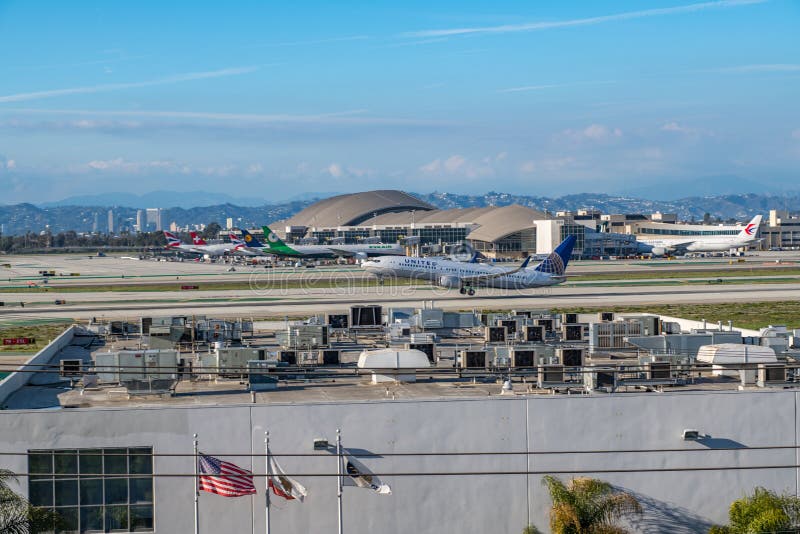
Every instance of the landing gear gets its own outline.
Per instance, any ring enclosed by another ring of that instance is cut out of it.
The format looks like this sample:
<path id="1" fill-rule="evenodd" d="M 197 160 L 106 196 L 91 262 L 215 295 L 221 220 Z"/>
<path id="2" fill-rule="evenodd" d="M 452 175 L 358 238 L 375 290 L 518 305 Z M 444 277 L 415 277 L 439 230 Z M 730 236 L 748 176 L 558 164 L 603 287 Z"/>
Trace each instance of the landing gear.
<path id="1" fill-rule="evenodd" d="M 459 291 L 461 295 L 465 295 L 474 296 L 475 294 L 475 290 L 471 287 L 461 287 Z"/>
<path id="2" fill-rule="evenodd" d="M 471 288 L 469 288 L 467 292 L 469 296 L 474 296 L 475 294 L 475 290 Z"/>
<path id="3" fill-rule="evenodd" d="M 459 291 L 461 293 L 459 294 L 465 295 L 467 293 L 467 289 L 465 287 L 461 287 Z"/>

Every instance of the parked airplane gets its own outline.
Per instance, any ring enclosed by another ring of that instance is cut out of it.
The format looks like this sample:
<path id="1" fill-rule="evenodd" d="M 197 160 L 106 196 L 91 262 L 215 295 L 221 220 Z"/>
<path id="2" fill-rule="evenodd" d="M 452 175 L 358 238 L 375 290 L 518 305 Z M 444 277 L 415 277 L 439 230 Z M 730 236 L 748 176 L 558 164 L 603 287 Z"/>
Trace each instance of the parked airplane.
<path id="1" fill-rule="evenodd" d="M 431 281 L 436 285 L 447 288 L 458 288 L 461 294 L 474 295 L 476 287 L 491 287 L 507 289 L 523 289 L 557 285 L 566 280 L 565 273 L 576 240 L 575 236 L 568 236 L 547 258 L 535 267 L 529 268 L 530 256 L 518 267 L 510 269 L 496 266 L 441 259 L 384 256 L 364 261 L 362 267 L 379 278 L 394 277 Z"/>
<path id="2" fill-rule="evenodd" d="M 243 239 L 247 244 L 248 250 L 254 250 L 264 254 L 271 254 L 279 256 L 301 258 L 314 258 L 353 257 L 363 260 L 371 256 L 384 255 L 405 255 L 403 247 L 397 244 L 362 244 L 354 245 L 350 244 L 332 245 L 288 245 L 266 226 L 263 226 L 265 243 L 258 242 L 255 237 L 243 230 Z"/>
<path id="3" fill-rule="evenodd" d="M 641 238 L 637 240 L 639 252 L 660 256 L 667 254 L 693 252 L 725 252 L 752 245 L 759 241 L 757 236 L 762 216 L 757 214 L 737 235 L 716 235 L 679 238 Z"/>
<path id="4" fill-rule="evenodd" d="M 166 248 L 172 250 L 195 254 L 203 254 L 200 252 L 196 249 L 196 246 L 183 243 L 180 238 L 172 233 L 167 231 L 162 231 L 165 237 L 167 242 Z"/>
<path id="5" fill-rule="evenodd" d="M 191 245 L 182 243 L 180 239 L 170 232 L 164 231 L 165 238 L 167 239 L 167 248 L 178 250 L 182 252 L 201 255 L 207 257 L 216 257 L 231 254 L 237 252 L 237 244 L 232 241 L 231 243 L 209 244 L 194 232 L 190 232 L 193 242 Z M 245 248 L 239 244 L 238 249 Z M 231 238 L 236 238 L 232 234 Z"/>

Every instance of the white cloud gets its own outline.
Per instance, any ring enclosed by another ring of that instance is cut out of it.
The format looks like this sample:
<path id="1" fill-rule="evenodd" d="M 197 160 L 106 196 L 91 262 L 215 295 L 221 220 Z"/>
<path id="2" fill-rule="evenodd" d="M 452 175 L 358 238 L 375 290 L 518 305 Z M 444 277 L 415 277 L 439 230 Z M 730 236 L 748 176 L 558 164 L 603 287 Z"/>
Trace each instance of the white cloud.
<path id="1" fill-rule="evenodd" d="M 471 160 L 459 154 L 455 154 L 445 158 L 438 158 L 430 162 L 419 167 L 419 171 L 426 175 L 444 175 L 459 176 L 467 178 L 475 178 L 492 176 L 496 173 L 492 163 L 493 158 L 489 157 L 484 158 L 478 161 Z"/>
<path id="2" fill-rule="evenodd" d="M 264 169 L 263 165 L 260 163 L 255 163 L 247 166 L 245 170 L 246 174 L 260 174 Z"/>
<path id="3" fill-rule="evenodd" d="M 341 178 L 344 173 L 342 168 L 340 164 L 336 163 L 331 163 L 327 168 L 328 173 L 335 178 Z"/>
<path id="4" fill-rule="evenodd" d="M 600 16 L 548 22 L 538 22 L 510 25 L 416 31 L 403 34 L 404 37 L 414 37 L 419 38 L 477 34 L 501 34 L 519 32 L 528 32 L 559 28 L 594 25 L 603 23 L 696 12 L 704 10 L 762 3 L 768 0 L 719 0 L 672 7 L 660 8 L 626 12 Z"/>
<path id="5" fill-rule="evenodd" d="M 570 129 L 566 130 L 561 134 L 577 142 L 585 141 L 596 142 L 605 142 L 622 137 L 622 131 L 618 128 L 611 128 L 601 124 L 592 124 L 580 130 L 574 130 Z"/>
<path id="6" fill-rule="evenodd" d="M 128 117 L 162 119 L 173 119 L 223 121 L 233 123 L 256 124 L 283 123 L 351 125 L 414 126 L 448 126 L 458 124 L 450 121 L 384 117 L 372 117 L 362 116 L 369 110 L 363 109 L 355 109 L 319 114 L 260 114 L 252 113 L 242 114 L 232 113 L 177 111 L 119 110 L 98 111 L 88 110 L 20 108 L 7 110 L 23 114 L 41 114 L 104 117 Z M 113 124 L 106 121 L 86 121 L 82 123 L 85 128 L 101 128 Z M 79 126 L 73 121 L 65 125 Z"/>
<path id="7" fill-rule="evenodd" d="M 454 155 L 444 160 L 443 166 L 446 172 L 451 173 L 455 173 L 464 166 L 466 160 L 463 156 L 459 155 Z"/>
<path id="8" fill-rule="evenodd" d="M 10 170 L 14 169 L 16 168 L 16 164 L 15 160 L 11 159 L 8 159 L 6 163 L 6 168 Z"/>
<path id="9" fill-rule="evenodd" d="M 188 175 L 195 174 L 224 177 L 239 173 L 240 174 L 246 173 L 251 169 L 258 169 L 252 165 L 243 168 L 235 164 L 201 166 L 167 160 L 132 161 L 119 157 L 114 159 L 102 160 L 92 160 L 84 165 L 72 168 L 73 171 L 79 173 L 88 171 L 92 172 L 113 173 L 144 176 L 143 175 L 164 173 Z"/>
<path id="10" fill-rule="evenodd" d="M 684 132 L 688 131 L 686 128 L 680 125 L 676 121 L 672 121 L 662 125 L 661 130 L 671 132 Z"/>
<path id="11" fill-rule="evenodd" d="M 536 165 L 534 161 L 524 161 L 520 166 L 520 171 L 523 173 L 528 174 L 533 173 L 536 169 Z"/>
<path id="12" fill-rule="evenodd" d="M 750 65 L 745 65 L 715 69 L 719 72 L 741 73 L 754 72 L 795 72 L 800 71 L 800 64 L 752 64 Z"/>
<path id="13" fill-rule="evenodd" d="M 156 79 L 138 82 L 104 84 L 72 88 L 38 91 L 0 96 L 0 103 L 25 101 L 77 94 L 85 94 L 114 91 L 127 89 L 179 83 L 181 82 L 214 78 L 244 74 L 256 71 L 258 67 L 251 66 L 247 67 L 226 68 L 220 70 L 178 74 Z"/>

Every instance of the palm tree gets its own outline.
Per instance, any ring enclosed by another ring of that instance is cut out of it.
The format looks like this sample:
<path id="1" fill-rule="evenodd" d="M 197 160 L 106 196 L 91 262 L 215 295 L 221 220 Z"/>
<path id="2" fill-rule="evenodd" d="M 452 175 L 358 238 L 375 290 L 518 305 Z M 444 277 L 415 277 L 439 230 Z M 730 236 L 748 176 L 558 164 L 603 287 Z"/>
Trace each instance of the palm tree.
<path id="1" fill-rule="evenodd" d="M 781 495 L 761 487 L 756 487 L 753 493 L 733 502 L 729 510 L 729 526 L 713 526 L 708 534 L 768 534 L 778 532 L 787 532 L 795 533 L 800 532 L 800 499 L 790 494 Z"/>
<path id="2" fill-rule="evenodd" d="M 554 534 L 626 534 L 627 530 L 615 524 L 621 518 L 630 514 L 639 514 L 643 511 L 637 499 L 628 493 L 615 491 L 611 484 L 595 479 L 583 477 L 576 478 L 565 484 L 558 478 L 548 475 L 543 478 L 543 484 L 547 486 L 553 503 L 550 514 L 550 528 Z"/>
<path id="3" fill-rule="evenodd" d="M 52 531 L 55 526 L 61 526 L 62 522 L 60 516 L 54 512 L 34 507 L 24 498 L 15 493 L 9 486 L 9 482 L 18 480 L 13 472 L 0 468 L 0 534 L 33 534 L 46 531 Z"/>

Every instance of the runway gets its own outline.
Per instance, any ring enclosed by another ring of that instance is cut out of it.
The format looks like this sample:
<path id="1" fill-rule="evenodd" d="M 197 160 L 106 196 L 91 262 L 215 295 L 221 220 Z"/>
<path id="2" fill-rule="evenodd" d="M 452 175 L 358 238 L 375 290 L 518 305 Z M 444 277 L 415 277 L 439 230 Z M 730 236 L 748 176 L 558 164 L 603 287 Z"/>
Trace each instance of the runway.
<path id="1" fill-rule="evenodd" d="M 604 287 L 564 287 L 519 291 L 484 289 L 473 297 L 463 296 L 456 291 L 428 286 L 393 286 L 340 289 L 276 290 L 221 292 L 205 292 L 191 296 L 179 292 L 105 293 L 79 294 L 81 301 L 58 306 L 42 300 L 40 305 L 30 305 L 24 308 L 7 306 L 0 309 L 0 319 L 67 318 L 80 319 L 137 317 L 143 315 L 167 315 L 198 314 L 223 317 L 272 317 L 305 315 L 346 310 L 353 304 L 379 304 L 389 307 L 422 307 L 423 302 L 433 302 L 435 306 L 449 310 L 596 307 L 620 305 L 644 305 L 781 301 L 800 299 L 800 283 L 776 284 L 743 284 L 727 285 L 707 284 L 666 286 L 644 285 Z"/>

